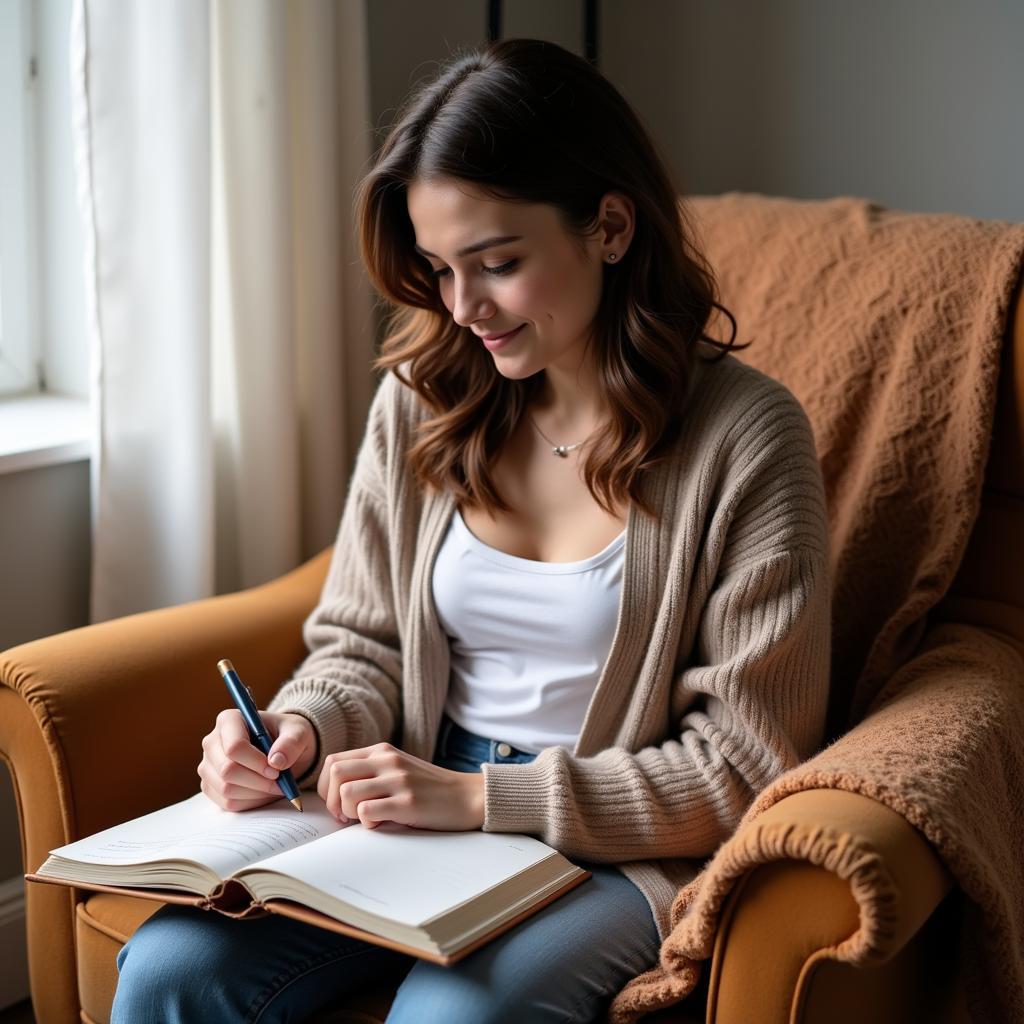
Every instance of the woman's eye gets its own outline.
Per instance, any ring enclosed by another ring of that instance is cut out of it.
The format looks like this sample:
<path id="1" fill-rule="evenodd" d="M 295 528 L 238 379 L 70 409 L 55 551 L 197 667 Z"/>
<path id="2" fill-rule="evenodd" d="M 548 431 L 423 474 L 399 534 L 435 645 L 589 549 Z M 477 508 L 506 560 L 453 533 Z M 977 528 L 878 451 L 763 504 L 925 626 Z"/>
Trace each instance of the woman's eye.
<path id="1" fill-rule="evenodd" d="M 513 259 L 497 267 L 489 267 L 485 266 L 481 269 L 486 273 L 497 275 L 502 275 L 510 273 L 517 265 L 519 261 L 517 259 Z M 446 275 L 451 271 L 446 267 L 431 271 L 431 276 L 436 279 Z"/>

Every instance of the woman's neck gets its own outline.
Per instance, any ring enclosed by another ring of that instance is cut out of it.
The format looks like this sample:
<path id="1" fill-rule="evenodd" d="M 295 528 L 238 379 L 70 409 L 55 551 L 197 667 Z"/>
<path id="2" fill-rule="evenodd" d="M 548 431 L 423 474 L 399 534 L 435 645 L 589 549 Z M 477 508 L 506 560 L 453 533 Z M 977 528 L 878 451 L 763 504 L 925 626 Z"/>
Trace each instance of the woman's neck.
<path id="1" fill-rule="evenodd" d="M 539 418 L 555 432 L 591 432 L 608 419 L 609 409 L 602 393 L 596 374 L 581 366 L 578 371 L 566 372 L 558 367 L 548 367 L 544 373 L 544 382 L 530 410 L 535 417 Z"/>

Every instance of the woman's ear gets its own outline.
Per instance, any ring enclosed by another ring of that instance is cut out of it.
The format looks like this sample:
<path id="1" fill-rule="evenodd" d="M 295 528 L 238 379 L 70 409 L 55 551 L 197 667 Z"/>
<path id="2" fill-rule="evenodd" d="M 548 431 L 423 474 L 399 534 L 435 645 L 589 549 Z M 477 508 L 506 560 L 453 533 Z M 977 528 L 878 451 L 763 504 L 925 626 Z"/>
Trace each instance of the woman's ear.
<path id="1" fill-rule="evenodd" d="M 631 242 L 635 227 L 635 206 L 631 198 L 620 192 L 615 191 L 607 193 L 602 197 L 599 212 L 599 237 L 601 248 L 602 260 L 606 260 L 614 253 L 616 263 L 621 262 Z"/>

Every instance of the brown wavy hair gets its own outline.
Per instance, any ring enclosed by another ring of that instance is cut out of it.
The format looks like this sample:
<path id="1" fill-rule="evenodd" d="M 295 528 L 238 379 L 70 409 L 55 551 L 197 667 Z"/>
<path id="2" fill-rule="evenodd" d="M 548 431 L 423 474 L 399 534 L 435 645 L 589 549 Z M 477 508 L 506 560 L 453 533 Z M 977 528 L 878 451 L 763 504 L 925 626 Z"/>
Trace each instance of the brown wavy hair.
<path id="1" fill-rule="evenodd" d="M 462 179 L 496 200 L 555 206 L 566 231 L 580 240 L 596 228 L 600 198 L 611 189 L 627 195 L 635 205 L 635 232 L 623 263 L 605 264 L 602 294 L 588 342 L 611 413 L 610 426 L 588 448 L 582 476 L 598 504 L 610 515 L 626 498 L 652 517 L 657 514 L 640 496 L 641 476 L 668 456 L 679 433 L 698 342 L 721 349 L 715 360 L 735 348 L 736 320 L 718 301 L 712 269 L 691 242 L 692 230 L 663 160 L 636 113 L 616 89 L 588 61 L 549 41 L 508 38 L 474 51 L 458 51 L 432 80 L 414 89 L 400 107 L 371 168 L 356 188 L 354 205 L 362 256 L 372 283 L 392 307 L 386 317 L 387 334 L 374 367 L 391 371 L 417 394 L 433 415 L 421 422 L 407 458 L 419 485 L 451 490 L 460 504 L 510 512 L 496 488 L 490 467 L 543 385 L 542 372 L 520 381 L 503 377 L 472 331 L 455 323 L 441 299 L 427 259 L 414 252 L 415 233 L 406 206 L 407 189 L 415 180 Z M 727 343 L 703 333 L 716 307 L 729 319 L 733 331 Z"/>

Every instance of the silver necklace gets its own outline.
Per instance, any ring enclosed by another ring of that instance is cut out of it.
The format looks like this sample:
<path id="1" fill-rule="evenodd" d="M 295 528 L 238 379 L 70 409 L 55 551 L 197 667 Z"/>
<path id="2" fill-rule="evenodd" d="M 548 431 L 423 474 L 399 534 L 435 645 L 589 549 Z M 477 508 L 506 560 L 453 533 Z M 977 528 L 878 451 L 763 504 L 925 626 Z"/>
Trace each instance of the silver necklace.
<path id="1" fill-rule="evenodd" d="M 543 433 L 531 414 L 527 413 L 534 426 L 547 443 L 551 445 L 553 455 L 564 458 L 567 458 L 569 452 L 573 451 L 581 447 L 589 437 L 583 441 L 570 445 L 557 445 Z"/>

